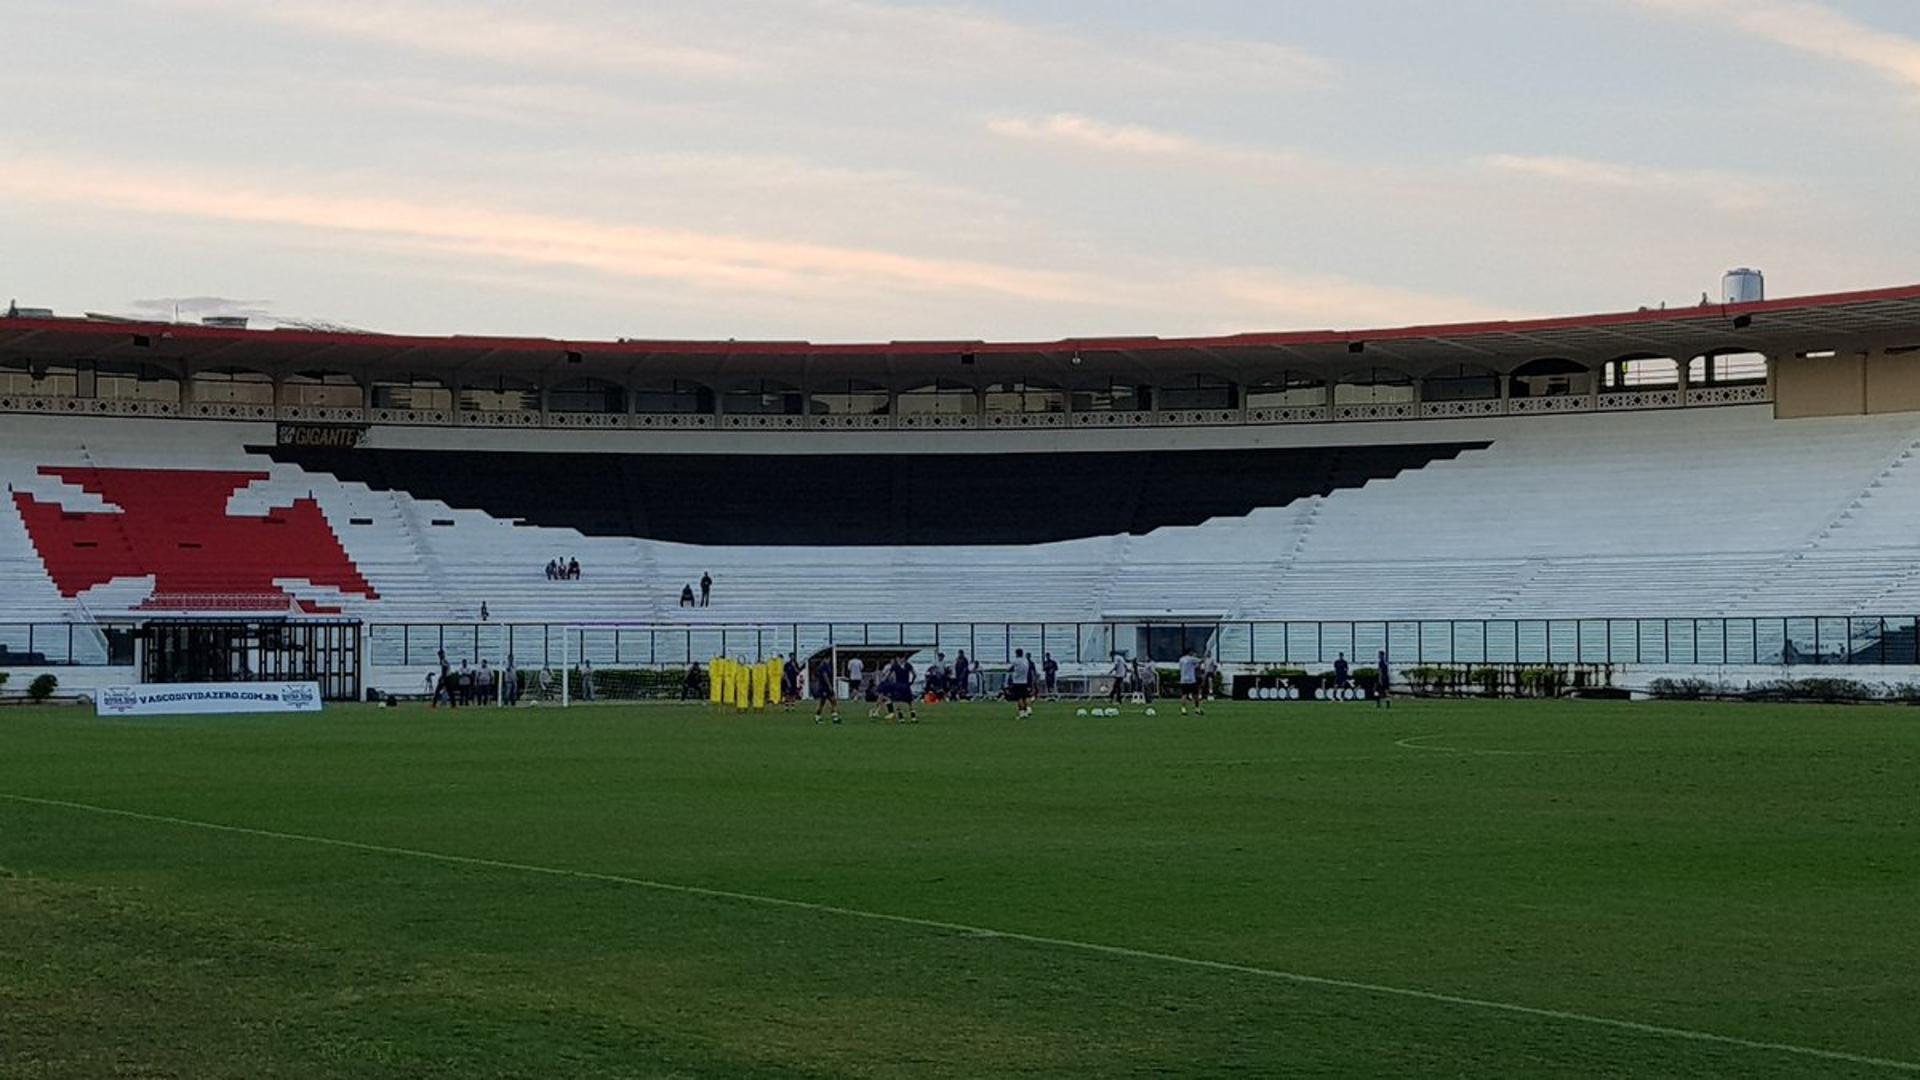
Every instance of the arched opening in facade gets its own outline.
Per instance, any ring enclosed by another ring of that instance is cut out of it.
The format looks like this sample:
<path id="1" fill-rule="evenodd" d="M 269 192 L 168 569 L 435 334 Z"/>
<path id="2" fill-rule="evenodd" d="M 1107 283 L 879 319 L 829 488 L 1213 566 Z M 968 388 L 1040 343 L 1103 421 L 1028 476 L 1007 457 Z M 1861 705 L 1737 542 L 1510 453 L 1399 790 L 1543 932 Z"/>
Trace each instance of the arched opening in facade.
<path id="1" fill-rule="evenodd" d="M 203 403 L 261 405 L 273 406 L 275 394 L 273 380 L 267 373 L 247 369 L 227 367 L 202 370 L 194 373 L 190 381 L 190 390 L 193 401 Z"/>
<path id="2" fill-rule="evenodd" d="M 712 415 L 716 407 L 716 394 L 710 387 L 691 381 L 674 380 L 668 383 L 643 385 L 632 389 L 629 394 L 635 413 L 655 415 Z"/>
<path id="3" fill-rule="evenodd" d="M 805 411 L 805 395 L 796 387 L 784 383 L 763 380 L 753 384 L 728 390 L 722 397 L 723 412 L 732 415 L 803 415 Z"/>
<path id="4" fill-rule="evenodd" d="M 1339 405 L 1367 405 L 1409 403 L 1417 400 L 1415 381 L 1411 375 L 1397 369 L 1382 367 L 1370 367 L 1349 372 L 1341 376 L 1334 386 L 1334 404 Z"/>
<path id="5" fill-rule="evenodd" d="M 624 414 L 627 409 L 628 394 L 624 386 L 598 378 L 584 377 L 562 383 L 549 389 L 547 395 L 547 409 L 552 412 L 606 414 Z"/>
<path id="6" fill-rule="evenodd" d="M 1688 384 L 1695 387 L 1735 385 L 1749 385 L 1765 383 L 1768 377 L 1768 360 L 1764 354 L 1734 349 L 1711 352 L 1692 358 L 1688 366 Z"/>
<path id="7" fill-rule="evenodd" d="M 104 400 L 146 402 L 180 403 L 183 395 L 182 382 L 173 370 L 155 364 L 102 361 L 94 366 L 94 396 Z"/>
<path id="8" fill-rule="evenodd" d="M 0 361 L 0 393 L 33 396 L 76 396 L 78 392 L 78 370 L 74 364 L 51 364 L 33 365 L 22 359 Z"/>
<path id="9" fill-rule="evenodd" d="M 1229 380 L 1212 375 L 1198 374 L 1191 377 L 1161 384 L 1156 388 L 1155 395 L 1159 408 L 1165 410 L 1212 410 L 1237 408 L 1239 403 L 1239 388 Z"/>
<path id="10" fill-rule="evenodd" d="M 1062 413 L 1067 407 L 1067 393 L 1059 386 L 1036 380 L 1017 380 L 990 385 L 986 388 L 983 399 L 985 412 L 991 414 Z"/>
<path id="11" fill-rule="evenodd" d="M 1151 411 L 1154 406 L 1154 394 L 1151 386 L 1124 383 L 1116 380 L 1108 382 L 1105 386 L 1075 390 L 1072 394 L 1072 407 L 1075 412 L 1140 412 Z"/>
<path id="12" fill-rule="evenodd" d="M 886 415 L 891 407 L 891 396 L 886 387 L 871 382 L 855 379 L 835 381 L 823 386 L 816 386 L 810 396 L 810 411 L 813 415 L 856 416 Z"/>
<path id="13" fill-rule="evenodd" d="M 459 409 L 468 412 L 497 413 L 501 412 L 514 413 L 538 412 L 541 408 L 539 387 L 533 382 L 504 375 L 499 375 L 478 382 L 461 384 L 458 397 Z"/>
<path id="14" fill-rule="evenodd" d="M 452 391 L 440 379 L 424 376 L 376 379 L 371 386 L 371 401 L 374 408 L 408 411 L 450 411 L 453 406 Z"/>
<path id="15" fill-rule="evenodd" d="M 364 405 L 365 397 L 363 389 L 354 377 L 345 373 L 325 371 L 307 371 L 293 374 L 283 379 L 279 389 L 279 401 L 280 405 L 314 407 L 344 407 L 359 408 Z"/>
<path id="16" fill-rule="evenodd" d="M 958 381 L 942 379 L 901 393 L 897 397 L 899 414 L 903 416 L 916 415 L 933 415 L 954 416 L 975 414 L 978 410 L 978 397 L 973 387 Z"/>
<path id="17" fill-rule="evenodd" d="M 1673 358 L 1649 354 L 1637 354 L 1611 360 L 1603 367 L 1601 385 L 1602 392 L 1617 392 L 1676 388 L 1679 380 L 1679 365 Z"/>
<path id="18" fill-rule="evenodd" d="M 1306 372 L 1289 370 L 1247 386 L 1246 401 L 1248 408 L 1292 408 L 1325 406 L 1328 401 L 1328 384 L 1322 376 Z"/>
<path id="19" fill-rule="evenodd" d="M 1461 363 L 1430 372 L 1421 383 L 1420 397 L 1423 401 L 1438 402 L 1497 399 L 1500 395 L 1500 377 L 1492 369 L 1479 365 Z"/>
<path id="20" fill-rule="evenodd" d="M 1516 368 L 1509 378 L 1509 397 L 1514 398 L 1528 398 L 1589 395 L 1594 391 L 1595 379 L 1593 371 L 1584 365 L 1566 358 L 1550 357 L 1532 360 Z"/>

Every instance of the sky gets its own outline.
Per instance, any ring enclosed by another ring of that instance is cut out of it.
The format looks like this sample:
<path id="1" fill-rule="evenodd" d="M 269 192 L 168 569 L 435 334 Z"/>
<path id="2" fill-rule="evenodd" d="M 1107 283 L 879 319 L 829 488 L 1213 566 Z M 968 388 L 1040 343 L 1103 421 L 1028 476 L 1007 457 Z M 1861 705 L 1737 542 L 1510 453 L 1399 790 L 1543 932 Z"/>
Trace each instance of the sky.
<path id="1" fill-rule="evenodd" d="M 931 4 L 869 0 L 548 0 L 0 0 L 6 62 L 0 65 L 0 297 L 69 314 L 244 314 L 408 333 L 713 339 L 956 340 L 1370 327 L 1693 304 L 1733 265 L 1764 268 L 1771 297 L 1920 282 L 1920 2 L 1891 0 L 1047 0 Z"/>

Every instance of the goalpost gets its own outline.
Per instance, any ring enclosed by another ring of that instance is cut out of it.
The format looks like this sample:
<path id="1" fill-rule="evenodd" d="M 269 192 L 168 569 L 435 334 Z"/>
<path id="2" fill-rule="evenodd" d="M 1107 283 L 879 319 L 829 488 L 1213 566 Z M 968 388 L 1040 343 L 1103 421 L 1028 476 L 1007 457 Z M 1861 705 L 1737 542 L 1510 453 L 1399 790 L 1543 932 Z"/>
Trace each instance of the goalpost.
<path id="1" fill-rule="evenodd" d="M 565 708 L 581 702 L 659 700 L 710 700 L 715 661 L 722 661 L 723 677 L 738 666 L 750 686 L 754 666 L 763 666 L 762 701 L 776 697 L 781 683 L 774 663 L 797 653 L 805 680 L 807 659 L 819 651 L 794 625 L 751 623 L 717 624 L 668 624 L 645 622 L 603 621 L 565 624 L 557 650 L 559 669 L 547 696 Z M 697 695 L 687 681 L 692 666 L 698 664 L 702 678 Z M 549 643 L 549 656 L 557 652 Z M 831 647 L 824 638 L 818 645 Z"/>

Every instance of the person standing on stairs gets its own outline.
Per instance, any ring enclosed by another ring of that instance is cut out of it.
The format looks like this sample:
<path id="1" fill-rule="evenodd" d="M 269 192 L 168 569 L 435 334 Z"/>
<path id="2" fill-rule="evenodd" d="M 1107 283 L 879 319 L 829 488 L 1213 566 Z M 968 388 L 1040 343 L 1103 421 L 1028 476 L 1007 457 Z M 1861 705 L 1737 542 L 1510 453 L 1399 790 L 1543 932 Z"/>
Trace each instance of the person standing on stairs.
<path id="1" fill-rule="evenodd" d="M 703 572 L 700 582 L 700 607 L 704 608 L 710 605 L 710 597 L 713 580 L 709 572 Z"/>

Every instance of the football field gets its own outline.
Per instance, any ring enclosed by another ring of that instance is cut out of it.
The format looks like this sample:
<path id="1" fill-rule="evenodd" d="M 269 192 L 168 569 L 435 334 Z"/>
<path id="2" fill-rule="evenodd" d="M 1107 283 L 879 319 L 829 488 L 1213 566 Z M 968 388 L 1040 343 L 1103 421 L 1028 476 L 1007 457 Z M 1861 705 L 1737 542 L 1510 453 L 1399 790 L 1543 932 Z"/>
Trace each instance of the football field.
<path id="1" fill-rule="evenodd" d="M 1401 701 L 1389 712 L 1362 705 L 1224 704 L 1202 716 L 1074 718 L 1072 705 L 1044 705 L 1025 723 L 997 704 L 931 708 L 919 724 L 815 726 L 807 715 L 642 705 L 496 710 L 332 708 L 317 717 L 99 720 L 83 709 L 0 709 L 0 1077 L 491 1077 L 1920 1076 L 1920 712 L 1892 707 Z"/>

